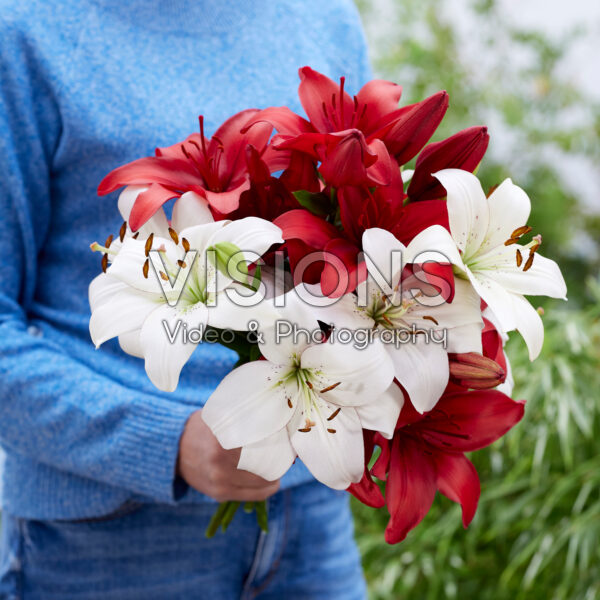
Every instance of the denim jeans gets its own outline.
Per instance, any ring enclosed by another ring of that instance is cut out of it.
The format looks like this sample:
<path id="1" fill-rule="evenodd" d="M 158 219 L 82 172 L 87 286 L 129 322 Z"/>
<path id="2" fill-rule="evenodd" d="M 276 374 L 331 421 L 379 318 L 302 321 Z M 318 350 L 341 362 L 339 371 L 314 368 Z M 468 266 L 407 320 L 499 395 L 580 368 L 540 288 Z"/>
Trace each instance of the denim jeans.
<path id="1" fill-rule="evenodd" d="M 219 532 L 213 539 L 205 539 L 204 532 L 216 505 L 210 503 L 176 506 L 130 502 L 111 515 L 79 521 L 41 521 L 22 519 L 4 513 L 2 521 L 2 555 L 0 563 L 0 598 L 9 600 L 165 600 L 188 599 L 227 600 L 363 600 L 366 593 L 359 557 L 353 537 L 353 526 L 346 493 L 333 491 L 316 483 L 309 483 L 279 492 L 269 500 L 269 531 L 266 535 L 257 528 L 255 515 L 239 511 L 225 534 Z"/>

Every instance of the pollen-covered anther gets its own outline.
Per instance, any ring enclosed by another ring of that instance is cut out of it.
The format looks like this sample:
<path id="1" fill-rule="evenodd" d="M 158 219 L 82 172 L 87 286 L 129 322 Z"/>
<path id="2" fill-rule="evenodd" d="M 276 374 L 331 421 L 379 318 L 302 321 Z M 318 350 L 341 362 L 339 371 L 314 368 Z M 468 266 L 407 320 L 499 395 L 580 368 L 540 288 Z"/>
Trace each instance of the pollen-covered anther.
<path id="1" fill-rule="evenodd" d="M 513 239 L 517 239 L 526 234 L 532 231 L 532 227 L 525 225 L 520 227 L 519 227 L 512 232 L 511 237 Z"/>
<path id="2" fill-rule="evenodd" d="M 436 326 L 440 324 L 439 323 L 434 317 L 427 315 L 422 317 L 424 318 L 422 319 L 432 321 Z"/>
<path id="3" fill-rule="evenodd" d="M 507 246 L 514 244 L 518 242 L 518 238 L 513 238 L 511 237 L 504 242 L 504 245 Z"/>
<path id="4" fill-rule="evenodd" d="M 287 403 L 289 408 L 293 408 L 293 406 L 292 402 L 290 398 L 287 398 Z"/>
<path id="5" fill-rule="evenodd" d="M 144 263 L 143 266 L 142 271 L 144 278 L 148 279 L 149 267 L 149 259 L 147 258 Z"/>
<path id="6" fill-rule="evenodd" d="M 177 233 L 173 228 L 169 227 L 168 231 L 169 231 L 170 236 L 174 242 L 176 244 L 180 243 L 179 242 L 178 234 Z"/>
<path id="7" fill-rule="evenodd" d="M 311 428 L 309 427 L 305 428 L 298 429 L 299 432 L 310 432 L 311 430 Z"/>
<path id="8" fill-rule="evenodd" d="M 320 393 L 325 393 L 334 389 L 340 385 L 341 383 L 342 382 L 337 382 L 333 384 L 321 390 L 320 389 Z"/>
<path id="9" fill-rule="evenodd" d="M 119 232 L 119 236 L 120 242 L 123 242 L 127 229 L 127 223 L 128 222 L 124 221 L 120 228 Z"/>
<path id="10" fill-rule="evenodd" d="M 189 242 L 186 238 L 182 238 L 181 242 L 185 252 L 187 252 L 190 250 L 190 246 Z"/>
<path id="11" fill-rule="evenodd" d="M 147 239 L 145 245 L 145 255 L 147 258 L 152 247 L 152 246 L 154 234 L 152 232 Z"/>
<path id="12" fill-rule="evenodd" d="M 535 253 L 533 250 L 529 255 L 528 259 L 527 259 L 523 268 L 524 272 L 528 271 L 531 267 L 533 263 Z"/>
<path id="13" fill-rule="evenodd" d="M 114 237 L 112 234 L 108 236 L 104 244 L 107 249 L 109 248 L 113 240 L 113 236 Z"/>
<path id="14" fill-rule="evenodd" d="M 106 273 L 108 265 L 108 254 L 105 253 L 102 258 L 101 262 L 101 266 L 103 273 Z"/>
<path id="15" fill-rule="evenodd" d="M 309 389 L 313 390 L 314 389 L 313 385 L 310 381 L 306 381 L 306 385 L 310 388 Z"/>
<path id="16" fill-rule="evenodd" d="M 326 419 L 329 421 L 331 421 L 340 413 L 341 409 L 342 408 L 338 408 Z"/>
<path id="17" fill-rule="evenodd" d="M 332 428 L 328 428 L 327 431 L 332 434 L 335 434 L 336 432 L 336 430 Z"/>
<path id="18" fill-rule="evenodd" d="M 165 281 L 168 281 L 169 279 L 167 275 L 162 271 L 159 272 L 161 278 Z"/>
<path id="19" fill-rule="evenodd" d="M 517 267 L 520 267 L 522 263 L 523 258 L 520 250 L 518 248 L 516 251 L 516 263 Z"/>
<path id="20" fill-rule="evenodd" d="M 134 233 L 136 234 L 133 234 L 132 238 L 136 241 L 139 236 L 139 231 L 137 232 Z"/>
<path id="21" fill-rule="evenodd" d="M 178 258 L 177 263 L 181 268 L 185 269 L 187 266 L 184 260 L 179 259 Z"/>

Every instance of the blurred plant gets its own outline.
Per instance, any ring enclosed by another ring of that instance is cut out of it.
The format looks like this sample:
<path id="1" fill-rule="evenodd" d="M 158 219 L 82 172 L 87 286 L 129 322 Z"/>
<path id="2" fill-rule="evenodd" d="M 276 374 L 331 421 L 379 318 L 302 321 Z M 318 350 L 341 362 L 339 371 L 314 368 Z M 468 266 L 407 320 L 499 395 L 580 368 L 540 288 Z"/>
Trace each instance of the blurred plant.
<path id="1" fill-rule="evenodd" d="M 402 103 L 412 103 L 440 89 L 447 89 L 450 97 L 450 108 L 434 139 L 440 139 L 468 126 L 488 124 L 491 137 L 490 148 L 478 173 L 485 186 L 491 187 L 510 175 L 534 200 L 530 224 L 544 235 L 546 254 L 560 263 L 565 272 L 572 302 L 582 304 L 587 300 L 582 280 L 600 268 L 600 218 L 590 217 L 564 181 L 564 172 L 577 162 L 585 162 L 591 171 L 600 159 L 600 107 L 561 74 L 562 60 L 571 45 L 581 34 L 580 28 L 573 28 L 556 41 L 537 31 L 529 31 L 512 23 L 494 0 L 463 0 L 469 14 L 448 18 L 452 8 L 458 16 L 460 1 L 418 0 L 360 0 L 359 4 L 368 31 L 375 32 L 370 40 L 377 75 L 404 84 Z"/>
<path id="2" fill-rule="evenodd" d="M 513 364 L 517 398 L 528 398 L 524 421 L 497 444 L 470 456 L 481 475 L 482 494 L 477 515 L 468 530 L 463 531 L 458 506 L 438 495 L 433 508 L 422 524 L 397 546 L 386 546 L 381 535 L 388 518 L 385 509 L 375 512 L 354 501 L 358 538 L 372 599 L 406 598 L 452 598 L 459 597 L 500 600 L 507 598 L 592 599 L 600 596 L 600 457 L 597 440 L 600 434 L 600 369 L 600 281 L 590 280 L 587 288 L 594 301 L 586 310 L 574 311 L 562 306 L 546 313 L 546 344 L 538 360 L 530 364 L 524 343 L 516 336 L 510 339 L 508 352 Z"/>
<path id="3" fill-rule="evenodd" d="M 545 302 L 546 343 L 540 359 L 530 364 L 523 341 L 513 335 L 508 346 L 516 383 L 514 397 L 528 399 L 525 419 L 500 442 L 471 456 L 482 478 L 482 495 L 477 515 L 467 532 L 462 529 L 459 507 L 440 495 L 423 523 L 398 546 L 386 546 L 382 533 L 388 518 L 385 509 L 376 512 L 353 501 L 359 543 L 372 600 L 407 599 L 473 598 L 494 600 L 530 598 L 584 600 L 600 598 L 600 418 L 600 280 L 594 279 L 600 267 L 600 216 L 590 217 L 564 180 L 565 166 L 580 162 L 598 164 L 600 157 L 600 108 L 561 75 L 562 60 L 580 30 L 573 29 L 557 40 L 509 23 L 495 0 L 461 0 L 469 6 L 469 14 L 450 19 L 444 9 L 459 4 L 434 0 L 360 0 L 360 5 L 374 52 L 376 74 L 404 84 L 403 105 L 445 88 L 450 94 L 450 106 L 436 140 L 472 125 L 488 124 L 491 136 L 490 149 L 477 174 L 488 188 L 509 176 L 531 195 L 533 208 L 530 225 L 544 235 L 544 253 L 560 263 L 569 288 L 569 305 L 555 301 Z M 473 36 L 482 52 L 476 53 L 461 46 Z M 467 35 L 459 29 L 469 23 Z"/>

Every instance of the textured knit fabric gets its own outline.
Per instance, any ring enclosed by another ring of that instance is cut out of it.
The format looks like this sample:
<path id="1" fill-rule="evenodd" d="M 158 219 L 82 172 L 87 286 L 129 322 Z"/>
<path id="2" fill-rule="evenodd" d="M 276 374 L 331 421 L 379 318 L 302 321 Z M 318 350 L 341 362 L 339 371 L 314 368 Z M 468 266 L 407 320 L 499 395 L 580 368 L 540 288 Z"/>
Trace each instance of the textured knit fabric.
<path id="1" fill-rule="evenodd" d="M 310 483 L 279 492 L 269 500 L 269 533 L 263 535 L 257 527 L 255 516 L 239 511 L 227 532 L 208 540 L 203 535 L 211 515 L 210 506 L 202 503 L 175 507 L 163 504 L 128 503 L 117 513 L 100 519 L 80 521 L 36 521 L 10 517 L 3 519 L 2 536 L 3 557 L 0 563 L 0 597 L 4 599 L 67 600 L 365 600 L 366 592 L 358 552 L 353 539 L 353 530 L 347 495 Z"/>
<path id="2" fill-rule="evenodd" d="M 116 194 L 98 199 L 95 188 L 104 175 L 117 166 L 153 152 L 155 146 L 170 146 L 198 128 L 197 116 L 204 113 L 209 134 L 230 115 L 244 108 L 286 104 L 299 112 L 297 68 L 306 64 L 333 77 L 347 75 L 347 87 L 357 89 L 370 75 L 358 15 L 350 0 L 258 0 L 251 2 L 228 0 L 0 0 L 0 441 L 6 452 L 3 507 L 14 515 L 38 519 L 77 518 L 105 514 L 132 498 L 168 503 L 201 501 L 206 498 L 173 480 L 179 439 L 189 414 L 200 407 L 236 360 L 231 352 L 215 345 L 200 346 L 183 370 L 179 388 L 172 394 L 158 392 L 146 377 L 142 361 L 125 355 L 114 340 L 95 351 L 88 335 L 88 284 L 99 271 L 99 255 L 89 252 L 89 244 L 119 230 Z M 308 471 L 298 462 L 284 478 L 283 488 L 309 480 Z"/>

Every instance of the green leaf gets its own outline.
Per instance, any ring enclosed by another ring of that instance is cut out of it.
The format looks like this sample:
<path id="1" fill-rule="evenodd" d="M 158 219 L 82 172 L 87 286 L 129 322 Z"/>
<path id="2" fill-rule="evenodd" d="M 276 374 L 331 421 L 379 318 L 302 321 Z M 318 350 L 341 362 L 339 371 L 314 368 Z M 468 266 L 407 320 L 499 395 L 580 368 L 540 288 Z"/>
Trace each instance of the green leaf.
<path id="1" fill-rule="evenodd" d="M 325 193 L 312 193 L 306 190 L 299 190 L 292 193 L 299 202 L 299 204 L 317 216 L 328 216 L 333 210 L 335 205 L 334 205 L 333 200 L 329 199 Z"/>

